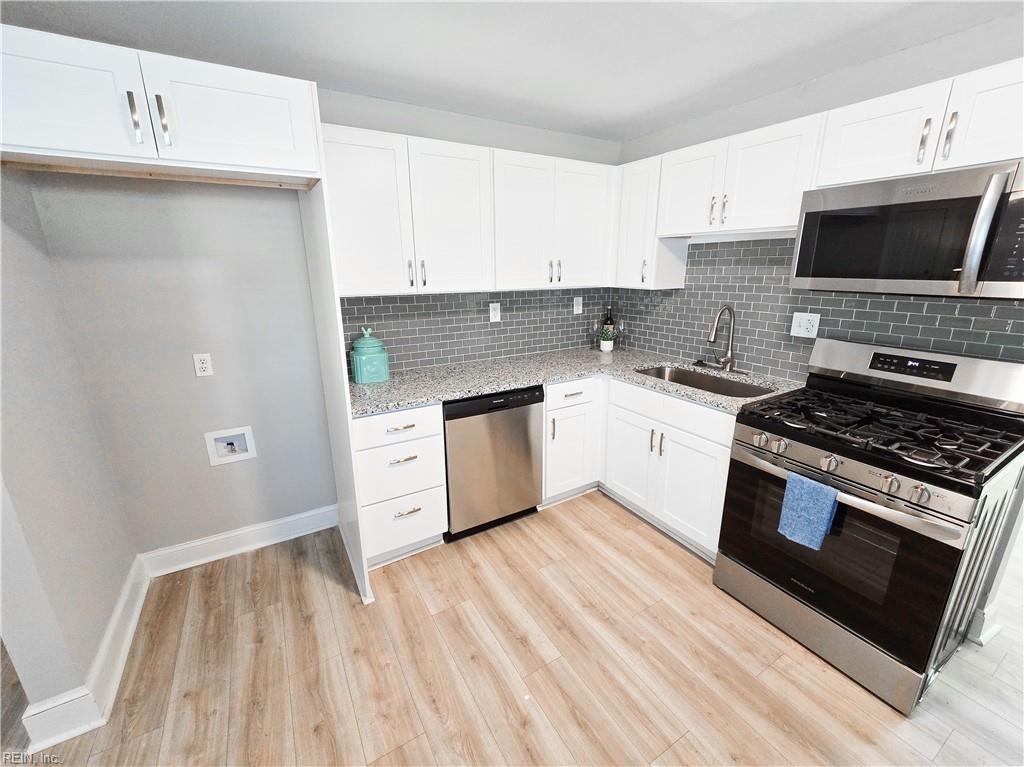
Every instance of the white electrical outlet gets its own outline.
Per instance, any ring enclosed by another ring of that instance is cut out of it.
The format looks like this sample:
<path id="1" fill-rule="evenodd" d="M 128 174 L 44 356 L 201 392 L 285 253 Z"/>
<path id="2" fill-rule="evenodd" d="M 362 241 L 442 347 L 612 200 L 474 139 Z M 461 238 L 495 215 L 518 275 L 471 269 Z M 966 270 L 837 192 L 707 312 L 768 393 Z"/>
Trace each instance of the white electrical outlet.
<path id="1" fill-rule="evenodd" d="M 489 304 L 489 312 L 490 322 L 501 322 L 501 307 L 499 302 L 493 302 Z"/>
<path id="2" fill-rule="evenodd" d="M 583 313 L 583 302 L 582 297 L 573 297 L 573 314 L 578 315 Z"/>
<path id="3" fill-rule="evenodd" d="M 820 318 L 820 314 L 814 313 L 809 313 L 795 312 L 792 317 L 791 336 L 813 338 L 817 336 Z"/>
<path id="4" fill-rule="evenodd" d="M 212 363 L 212 355 L 209 353 L 202 353 L 198 354 L 193 354 L 193 358 L 195 373 L 196 377 L 210 376 L 214 375 Z"/>

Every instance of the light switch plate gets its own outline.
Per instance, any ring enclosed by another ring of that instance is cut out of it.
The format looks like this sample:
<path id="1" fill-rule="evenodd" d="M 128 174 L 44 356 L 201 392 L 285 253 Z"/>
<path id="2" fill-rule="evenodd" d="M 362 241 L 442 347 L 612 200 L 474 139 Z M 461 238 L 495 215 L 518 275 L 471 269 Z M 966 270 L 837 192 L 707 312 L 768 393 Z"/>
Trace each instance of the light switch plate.
<path id="1" fill-rule="evenodd" d="M 583 302 L 582 297 L 577 296 L 573 298 L 573 314 L 578 315 L 583 313 Z"/>
<path id="2" fill-rule="evenodd" d="M 490 322 L 501 322 L 501 307 L 499 302 L 493 302 L 489 304 L 489 312 Z"/>
<path id="3" fill-rule="evenodd" d="M 196 377 L 210 376 L 214 375 L 212 364 L 212 355 L 209 353 L 200 353 L 198 354 L 193 354 L 194 369 Z"/>
<path id="4" fill-rule="evenodd" d="M 820 314 L 814 313 L 809 313 L 795 312 L 792 317 L 791 336 L 813 338 L 817 336 L 820 318 Z"/>

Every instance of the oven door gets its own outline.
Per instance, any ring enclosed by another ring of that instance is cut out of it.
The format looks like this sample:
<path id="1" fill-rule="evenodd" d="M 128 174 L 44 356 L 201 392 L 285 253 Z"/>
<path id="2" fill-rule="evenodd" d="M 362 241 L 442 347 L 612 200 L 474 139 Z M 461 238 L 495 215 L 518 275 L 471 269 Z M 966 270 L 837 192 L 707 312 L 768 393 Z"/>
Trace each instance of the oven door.
<path id="1" fill-rule="evenodd" d="M 932 295 L 982 296 L 982 276 L 994 235 L 1008 200 L 1018 163 L 1014 162 L 925 176 L 807 191 L 803 198 L 792 286 L 797 288 Z M 1000 276 L 993 278 L 1013 282 L 1014 278 Z"/>
<path id="2" fill-rule="evenodd" d="M 917 671 L 924 672 L 959 564 L 969 528 L 919 512 L 890 508 L 871 501 L 872 492 L 776 456 L 765 455 L 736 443 L 731 456 L 719 551 Z M 833 525 L 818 552 L 786 539 L 778 530 L 788 471 L 795 471 L 841 490 Z"/>

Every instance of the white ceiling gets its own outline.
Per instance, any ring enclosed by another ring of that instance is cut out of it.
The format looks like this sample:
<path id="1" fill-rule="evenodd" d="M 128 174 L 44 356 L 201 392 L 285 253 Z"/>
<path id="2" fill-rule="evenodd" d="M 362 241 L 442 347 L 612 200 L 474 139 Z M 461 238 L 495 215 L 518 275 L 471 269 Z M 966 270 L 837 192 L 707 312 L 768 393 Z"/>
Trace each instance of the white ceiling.
<path id="1" fill-rule="evenodd" d="M 691 118 L 796 86 L 827 74 L 999 18 L 1020 26 L 1022 3 L 841 2 L 821 3 L 437 3 L 401 4 L 272 2 L 6 2 L 2 5 L 3 21 L 86 38 L 314 80 L 323 87 L 525 125 L 614 140 L 631 139 Z"/>

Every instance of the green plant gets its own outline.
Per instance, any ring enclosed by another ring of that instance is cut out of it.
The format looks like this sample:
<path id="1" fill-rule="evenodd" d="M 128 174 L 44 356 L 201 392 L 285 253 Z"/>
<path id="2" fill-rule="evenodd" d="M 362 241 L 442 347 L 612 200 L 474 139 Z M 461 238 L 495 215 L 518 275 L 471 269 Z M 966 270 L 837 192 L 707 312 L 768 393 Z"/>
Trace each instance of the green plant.
<path id="1" fill-rule="evenodd" d="M 614 328 L 608 327 L 602 327 L 599 332 L 599 339 L 602 341 L 613 341 L 617 339 L 619 333 Z"/>

